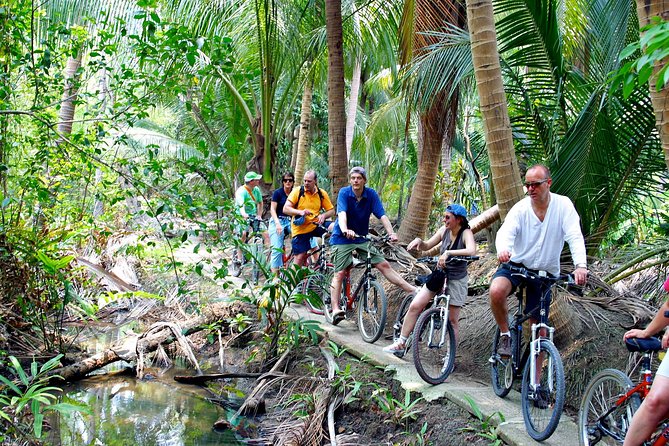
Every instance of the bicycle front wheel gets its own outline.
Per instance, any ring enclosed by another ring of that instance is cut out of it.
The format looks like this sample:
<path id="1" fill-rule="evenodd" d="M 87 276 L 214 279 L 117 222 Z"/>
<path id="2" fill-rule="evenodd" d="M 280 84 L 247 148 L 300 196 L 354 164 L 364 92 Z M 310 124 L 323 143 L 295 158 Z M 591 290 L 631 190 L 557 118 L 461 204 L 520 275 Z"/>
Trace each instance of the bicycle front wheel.
<path id="1" fill-rule="evenodd" d="M 524 370 L 521 395 L 521 403 L 523 415 L 527 432 L 535 440 L 542 441 L 550 437 L 556 429 L 562 414 L 565 398 L 565 381 L 563 365 L 557 348 L 549 340 L 540 339 L 539 354 L 535 357 L 536 367 L 536 376 L 539 386 L 535 389 L 530 388 L 532 380 L 530 376 L 531 357 L 527 362 Z"/>
<path id="2" fill-rule="evenodd" d="M 358 310 L 357 314 L 358 326 L 362 338 L 365 342 L 372 343 L 379 339 L 383 332 L 387 315 L 387 299 L 382 285 L 374 280 L 369 281 L 369 287 L 363 290 L 358 303 Z"/>
<path id="3" fill-rule="evenodd" d="M 606 369 L 601 371 L 591 379 L 584 393 L 580 407 L 578 420 L 579 436 L 579 445 L 584 446 L 590 446 L 595 444 L 608 445 L 618 445 L 622 443 L 630 424 L 632 417 L 640 405 L 640 396 L 634 393 L 617 406 L 617 401 L 631 389 L 634 385 L 627 375 L 616 369 Z"/>
<path id="4" fill-rule="evenodd" d="M 436 307 L 425 311 L 419 318 L 414 330 L 413 354 L 414 364 L 418 373 L 425 382 L 436 385 L 444 382 L 453 370 L 456 350 L 456 342 L 453 328 L 447 319 L 447 315 L 444 307 Z"/>

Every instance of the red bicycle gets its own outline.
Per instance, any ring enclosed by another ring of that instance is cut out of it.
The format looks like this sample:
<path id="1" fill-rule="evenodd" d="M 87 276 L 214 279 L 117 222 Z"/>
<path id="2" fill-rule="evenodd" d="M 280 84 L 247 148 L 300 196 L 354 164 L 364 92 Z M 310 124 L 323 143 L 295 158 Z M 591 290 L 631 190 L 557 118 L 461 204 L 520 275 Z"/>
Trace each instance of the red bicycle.
<path id="1" fill-rule="evenodd" d="M 630 352 L 641 352 L 642 356 L 639 374 L 639 381 L 635 386 L 626 374 L 616 369 L 607 369 L 603 370 L 593 377 L 585 390 L 579 412 L 579 440 L 581 446 L 589 446 L 597 444 L 610 445 L 617 445 L 622 444 L 634 414 L 639 407 L 643 398 L 647 396 L 652 384 L 653 376 L 651 365 L 653 355 L 662 350 L 661 342 L 656 338 L 639 339 L 632 338 L 625 340 L 625 345 Z M 669 424 L 666 420 L 644 445 L 655 446 L 661 446 L 666 445 L 669 438 Z"/>

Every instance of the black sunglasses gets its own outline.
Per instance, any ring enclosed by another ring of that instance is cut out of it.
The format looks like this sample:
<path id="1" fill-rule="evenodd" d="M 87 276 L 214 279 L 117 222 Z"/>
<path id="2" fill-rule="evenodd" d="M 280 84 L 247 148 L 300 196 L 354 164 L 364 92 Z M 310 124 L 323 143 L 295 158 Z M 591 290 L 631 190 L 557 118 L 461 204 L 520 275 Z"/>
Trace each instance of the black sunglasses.
<path id="1" fill-rule="evenodd" d="M 282 181 L 285 182 L 293 182 L 296 180 L 289 178 L 283 178 Z"/>
<path id="2" fill-rule="evenodd" d="M 548 181 L 548 178 L 547 178 L 540 181 L 532 182 L 525 182 L 524 185 L 527 189 L 539 187 L 542 184 Z"/>

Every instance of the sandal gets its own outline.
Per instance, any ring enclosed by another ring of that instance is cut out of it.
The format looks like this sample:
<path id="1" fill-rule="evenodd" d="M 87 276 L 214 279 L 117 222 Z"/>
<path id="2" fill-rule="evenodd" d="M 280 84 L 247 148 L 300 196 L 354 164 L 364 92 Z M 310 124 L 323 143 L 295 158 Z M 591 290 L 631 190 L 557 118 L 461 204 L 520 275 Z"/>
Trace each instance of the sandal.
<path id="1" fill-rule="evenodd" d="M 338 325 L 341 321 L 345 319 L 345 311 L 343 310 L 339 310 L 333 314 L 332 321 L 332 325 Z"/>

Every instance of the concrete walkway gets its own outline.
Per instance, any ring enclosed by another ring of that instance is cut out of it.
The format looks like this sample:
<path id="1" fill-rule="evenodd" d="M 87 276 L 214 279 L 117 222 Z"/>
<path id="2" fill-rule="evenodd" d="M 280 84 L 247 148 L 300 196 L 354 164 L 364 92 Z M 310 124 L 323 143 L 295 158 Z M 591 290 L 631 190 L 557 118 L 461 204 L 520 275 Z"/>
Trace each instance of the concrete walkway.
<path id="1" fill-rule="evenodd" d="M 469 402 L 465 398 L 466 394 L 472 398 L 486 418 L 496 412 L 502 413 L 505 420 L 498 428 L 499 435 L 507 444 L 515 446 L 533 445 L 564 446 L 575 446 L 579 445 L 577 425 L 570 417 L 563 415 L 556 431 L 550 438 L 540 443 L 535 441 L 527 435 L 521 410 L 520 394 L 514 390 L 504 399 L 497 397 L 490 386 L 478 383 L 458 375 L 457 370 L 444 384 L 432 386 L 424 382 L 417 373 L 410 356 L 403 360 L 383 352 L 382 347 L 390 343 L 382 339 L 373 344 L 365 343 L 360 337 L 355 321 L 346 320 L 335 327 L 324 321 L 323 317 L 308 312 L 305 307 L 293 305 L 287 312 L 290 317 L 317 320 L 322 328 L 328 333 L 331 340 L 347 348 L 348 352 L 359 358 L 365 357 L 372 363 L 395 371 L 395 378 L 401 382 L 402 387 L 413 392 L 420 392 L 425 400 L 430 401 L 444 397 L 468 411 L 472 412 Z M 496 415 L 493 419 L 495 424 L 499 424 L 499 419 Z"/>

